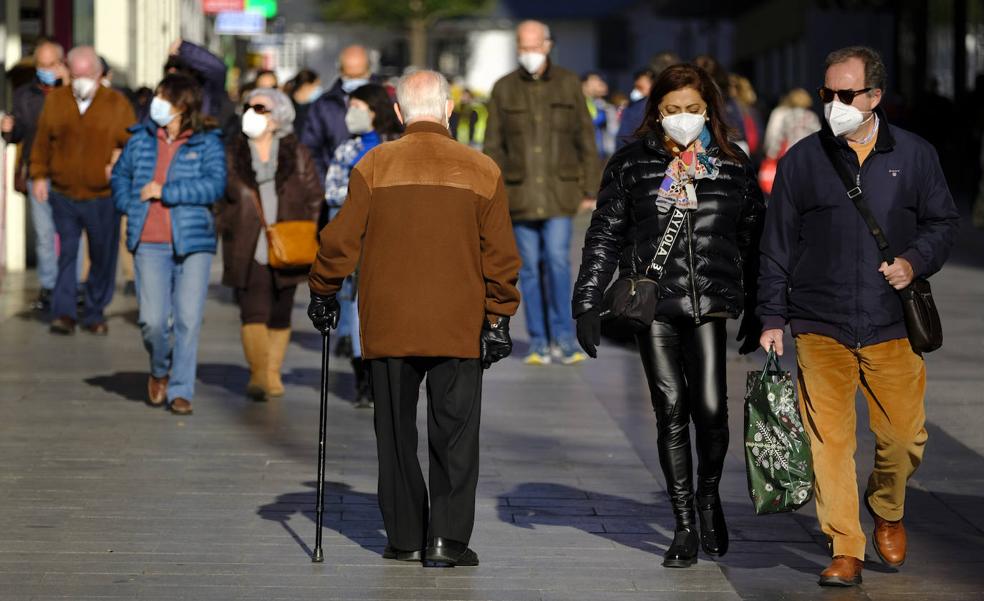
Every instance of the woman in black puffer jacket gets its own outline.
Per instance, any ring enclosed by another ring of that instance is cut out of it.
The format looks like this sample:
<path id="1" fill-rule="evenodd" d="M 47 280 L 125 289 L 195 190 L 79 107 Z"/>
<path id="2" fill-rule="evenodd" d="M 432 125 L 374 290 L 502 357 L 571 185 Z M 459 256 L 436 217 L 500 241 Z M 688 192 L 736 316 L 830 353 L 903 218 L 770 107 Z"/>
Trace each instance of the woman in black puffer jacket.
<path id="1" fill-rule="evenodd" d="M 726 320 L 746 313 L 744 353 L 754 351 L 759 333 L 750 308 L 754 307 L 755 258 L 764 204 L 753 169 L 743 151 L 728 141 L 722 94 L 704 70 L 690 65 L 677 65 L 664 71 L 653 87 L 639 139 L 616 152 L 606 167 L 598 203 L 585 239 L 582 262 L 573 297 L 579 343 L 592 358 L 600 341 L 602 296 L 617 266 L 622 273 L 641 272 L 651 264 L 675 208 L 681 208 L 685 217 L 658 284 L 659 298 L 651 329 L 636 336 L 657 419 L 660 460 L 676 520 L 674 541 L 664 556 L 664 567 L 687 567 L 695 563 L 699 543 L 709 555 L 724 555 L 729 541 L 718 490 L 729 438 L 726 399 Z M 698 463 L 695 512 L 689 425 L 692 417 L 695 426 Z M 700 517 L 700 536 L 696 531 L 696 516 Z"/>

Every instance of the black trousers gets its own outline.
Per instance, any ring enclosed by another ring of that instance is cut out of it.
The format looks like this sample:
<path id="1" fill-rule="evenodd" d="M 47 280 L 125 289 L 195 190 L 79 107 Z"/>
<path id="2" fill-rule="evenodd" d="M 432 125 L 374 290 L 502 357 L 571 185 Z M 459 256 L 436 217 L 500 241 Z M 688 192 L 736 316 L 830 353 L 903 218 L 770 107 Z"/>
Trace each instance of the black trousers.
<path id="1" fill-rule="evenodd" d="M 281 288 L 277 288 L 272 268 L 267 265 L 262 265 L 253 260 L 248 271 L 246 288 L 236 289 L 236 299 L 240 306 L 241 322 L 245 324 L 264 324 L 273 329 L 283 329 L 290 328 L 296 285 Z"/>
<path id="2" fill-rule="evenodd" d="M 407 357 L 374 359 L 369 362 L 371 383 L 375 400 L 375 427 L 379 465 L 378 499 L 390 545 L 401 550 L 422 549 L 428 539 L 437 536 L 468 544 L 474 524 L 475 500 L 479 469 L 479 432 L 481 405 L 482 370 L 478 359 L 432 358 Z M 416 420 L 419 388 L 425 377 L 428 402 L 427 423 L 429 454 L 429 496 L 417 455 L 417 433 Z"/>
<path id="3" fill-rule="evenodd" d="M 692 462 L 689 425 L 692 419 L 695 427 L 698 462 L 698 478 L 697 495 L 707 497 L 717 493 L 729 441 L 726 382 L 726 328 L 724 319 L 714 319 L 698 325 L 691 322 L 664 323 L 655 321 L 649 331 L 637 336 L 637 340 L 657 420 L 659 457 L 673 508 L 678 520 L 688 511 L 692 514 L 693 495 Z"/>

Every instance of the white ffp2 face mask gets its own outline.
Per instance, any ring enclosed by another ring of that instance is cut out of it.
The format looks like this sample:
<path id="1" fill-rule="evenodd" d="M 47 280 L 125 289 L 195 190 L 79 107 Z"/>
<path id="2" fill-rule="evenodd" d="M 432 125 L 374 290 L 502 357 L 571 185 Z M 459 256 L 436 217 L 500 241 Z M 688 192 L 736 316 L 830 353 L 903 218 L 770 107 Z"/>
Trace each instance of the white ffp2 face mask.
<path id="1" fill-rule="evenodd" d="M 865 114 L 854 106 L 847 105 L 836 99 L 833 102 L 825 104 L 824 109 L 825 118 L 829 124 L 834 135 L 839 136 L 848 135 L 858 130 L 866 119 Z"/>
<path id="2" fill-rule="evenodd" d="M 264 134 L 268 126 L 268 118 L 264 115 L 257 114 L 253 109 L 249 109 L 242 115 L 242 131 L 249 138 L 254 139 Z"/>
<path id="3" fill-rule="evenodd" d="M 662 117 L 661 124 L 664 131 L 670 138 L 682 146 L 687 147 L 698 138 L 703 130 L 706 119 L 705 114 L 685 113 L 680 113 Z"/>
<path id="4" fill-rule="evenodd" d="M 518 61 L 522 68 L 531 74 L 537 73 L 544 64 L 547 58 L 546 54 L 539 52 L 521 52 L 518 57 Z"/>
<path id="5" fill-rule="evenodd" d="M 98 82 L 94 79 L 81 77 L 72 80 L 72 86 L 73 94 L 80 100 L 87 100 L 93 96 L 98 86 Z"/>

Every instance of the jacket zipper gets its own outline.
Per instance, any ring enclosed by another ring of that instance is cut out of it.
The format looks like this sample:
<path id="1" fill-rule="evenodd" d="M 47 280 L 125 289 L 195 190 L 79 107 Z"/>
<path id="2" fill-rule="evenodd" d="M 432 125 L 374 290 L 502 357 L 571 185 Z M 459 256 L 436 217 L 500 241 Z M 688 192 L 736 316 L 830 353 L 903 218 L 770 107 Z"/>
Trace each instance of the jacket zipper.
<path id="1" fill-rule="evenodd" d="M 862 277 L 860 263 L 856 263 L 856 295 L 855 293 L 856 304 L 855 323 L 859 326 L 861 311 L 861 283 Z M 855 181 L 857 187 L 861 189 L 861 184 L 862 174 L 865 167 L 858 157 L 856 152 L 852 151 L 854 162 L 858 164 L 858 169 Z M 857 246 L 859 253 L 861 247 L 864 234 L 867 230 L 867 224 L 857 237 Z M 860 351 L 862 347 L 860 339 L 860 331 L 856 330 L 856 350 Z M 870 165 L 871 160 L 878 152 L 878 148 L 873 148 L 866 160 Z"/>
<path id="2" fill-rule="evenodd" d="M 696 325 L 700 324 L 699 306 L 698 301 L 698 296 L 695 279 L 695 269 L 693 243 L 693 228 L 691 218 L 691 213 L 689 210 L 686 215 L 688 230 L 688 251 L 690 268 L 690 272 L 689 276 L 691 285 L 692 299 L 692 313 Z"/>

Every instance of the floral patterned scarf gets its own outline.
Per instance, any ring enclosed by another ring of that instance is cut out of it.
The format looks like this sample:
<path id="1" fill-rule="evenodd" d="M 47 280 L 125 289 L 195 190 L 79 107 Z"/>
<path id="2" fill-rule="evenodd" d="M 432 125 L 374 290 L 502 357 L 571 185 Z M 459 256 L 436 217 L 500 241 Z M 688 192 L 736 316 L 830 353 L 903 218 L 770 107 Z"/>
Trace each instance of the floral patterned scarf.
<path id="1" fill-rule="evenodd" d="M 699 179 L 716 179 L 719 173 L 720 160 L 706 155 L 706 148 L 711 144 L 711 135 L 709 130 L 705 127 L 698 138 L 685 150 L 672 159 L 666 169 L 664 178 L 657 194 L 657 205 L 668 208 L 676 206 L 684 210 L 695 210 L 697 206 L 697 198 L 694 184 Z"/>

